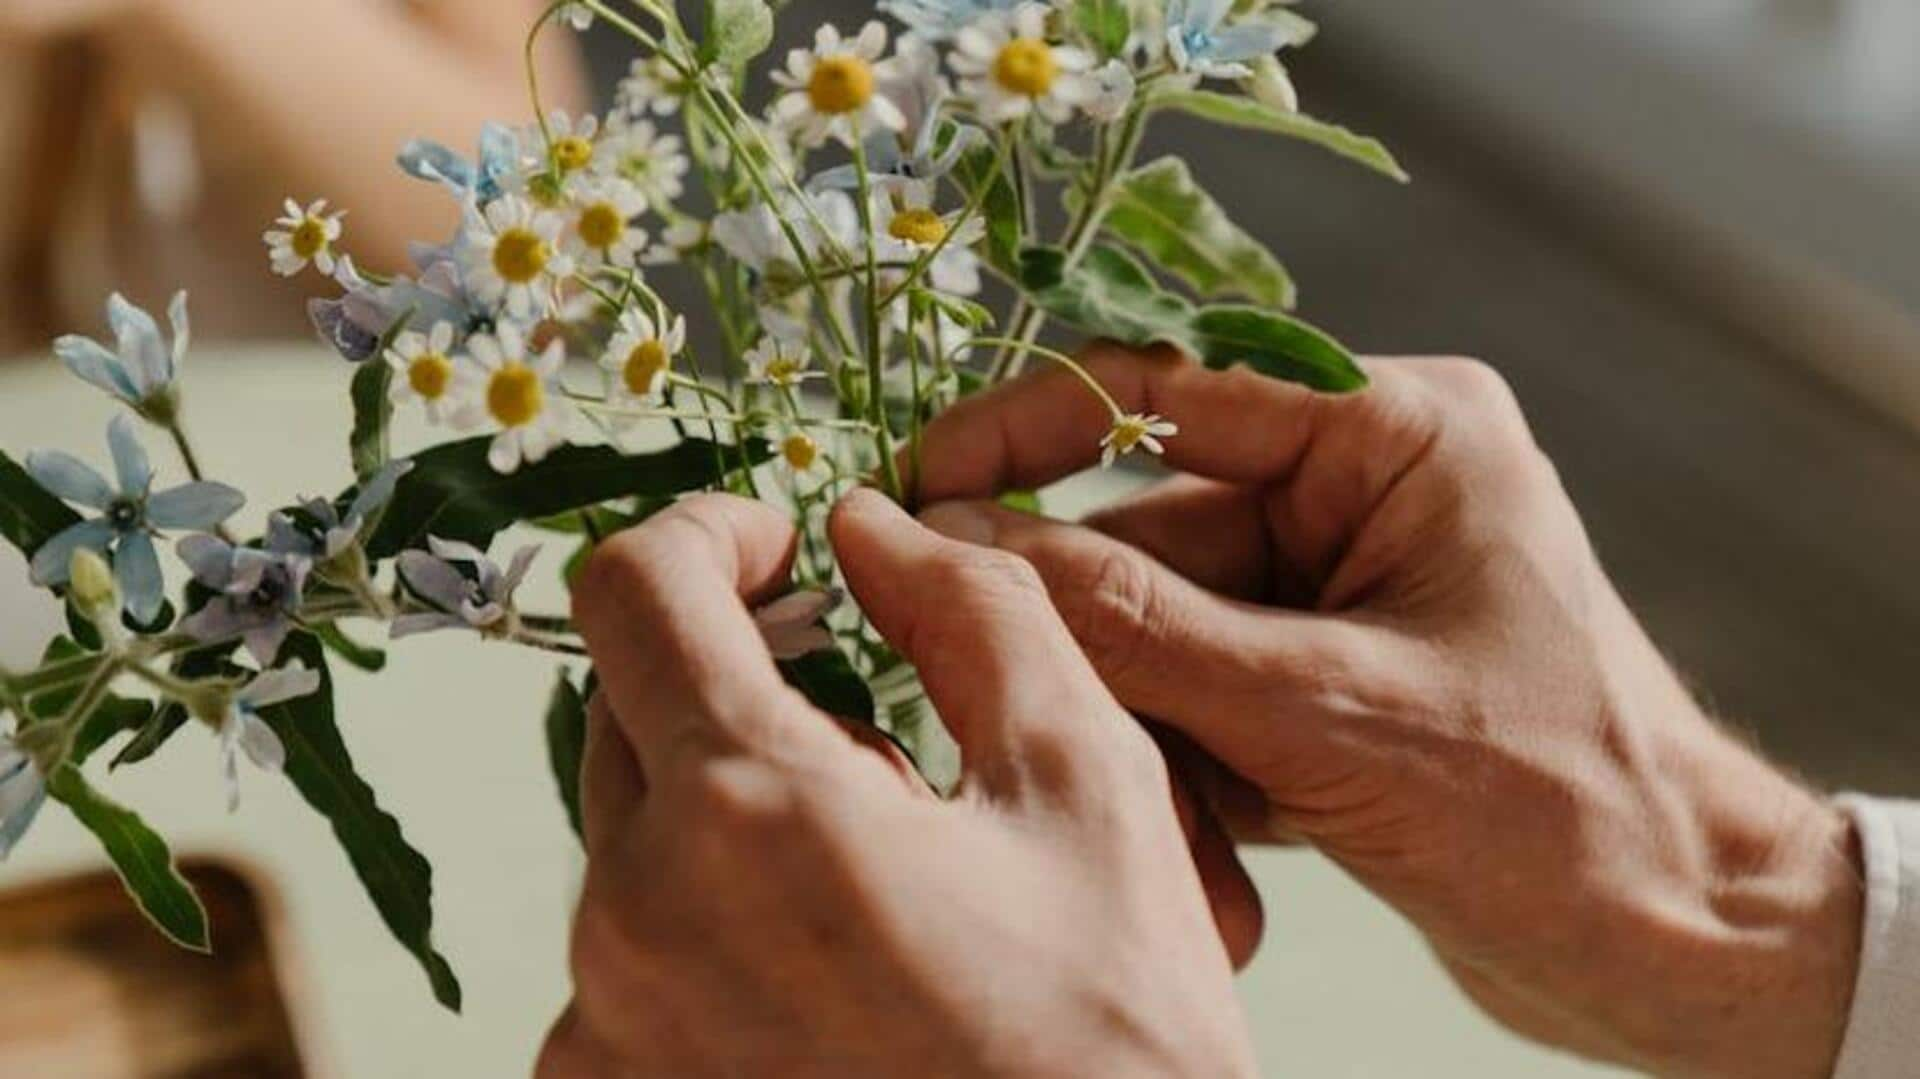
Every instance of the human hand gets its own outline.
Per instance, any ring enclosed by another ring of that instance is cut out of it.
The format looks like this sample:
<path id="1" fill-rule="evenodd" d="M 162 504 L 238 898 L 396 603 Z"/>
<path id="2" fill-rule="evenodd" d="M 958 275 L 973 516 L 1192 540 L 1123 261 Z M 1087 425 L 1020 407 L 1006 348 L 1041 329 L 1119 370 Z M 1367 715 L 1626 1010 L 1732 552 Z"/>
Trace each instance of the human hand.
<path id="1" fill-rule="evenodd" d="M 787 582 L 794 537 L 786 518 L 765 505 L 722 496 L 696 497 L 603 544 L 575 593 L 576 613 L 604 684 L 590 724 L 582 803 L 589 864 L 571 948 L 576 997 L 547 1042 L 539 1075 L 1240 1076 L 1253 1069 L 1225 949 L 1214 920 L 1176 817 L 1161 756 L 1098 680 L 1050 607 L 1037 577 L 1020 560 L 936 537 L 881 497 L 863 491 L 837 507 L 831 534 L 850 586 L 878 630 L 918 666 L 931 699 L 963 748 L 967 771 L 955 800 L 938 800 L 899 758 L 873 751 L 782 683 L 743 602 L 768 599 Z"/>
<path id="2" fill-rule="evenodd" d="M 933 506 L 922 519 L 950 535 L 1019 553 L 1035 565 L 1093 665 L 1127 708 L 1182 731 L 1233 773 L 1216 798 L 1247 838 L 1306 838 L 1412 919 L 1465 990 L 1499 1020 L 1538 1040 L 1665 1074 L 1757 1078 L 1829 1075 L 1843 1031 L 1857 963 L 1861 900 L 1857 852 L 1842 816 L 1732 740 L 1704 716 L 1611 587 L 1550 464 L 1534 444 L 1511 392 L 1488 367 L 1461 360 L 1375 360 L 1368 392 L 1321 396 L 1243 371 L 1209 372 L 1170 356 L 1094 347 L 1086 364 L 1126 410 L 1159 413 L 1181 424 L 1166 461 L 1186 474 L 1077 528 L 975 502 Z M 927 431 L 919 494 L 928 503 L 1040 486 L 1090 465 L 1111 417 L 1072 378 L 1050 371 L 961 403 Z"/>

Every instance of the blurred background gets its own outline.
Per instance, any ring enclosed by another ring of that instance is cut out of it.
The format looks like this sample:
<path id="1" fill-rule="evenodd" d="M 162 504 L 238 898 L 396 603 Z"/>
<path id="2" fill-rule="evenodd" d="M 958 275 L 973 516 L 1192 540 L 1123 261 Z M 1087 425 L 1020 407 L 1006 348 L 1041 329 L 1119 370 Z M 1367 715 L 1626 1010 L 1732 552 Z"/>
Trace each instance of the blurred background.
<path id="1" fill-rule="evenodd" d="M 1302 283 L 1302 312 L 1364 352 L 1474 354 L 1507 375 L 1586 518 L 1601 556 L 1659 642 L 1719 715 L 1818 784 L 1888 793 L 1920 791 L 1920 4 L 1905 0 L 1423 0 L 1408 4 L 1309 3 L 1322 36 L 1288 60 L 1307 112 L 1384 138 L 1416 179 L 1401 188 L 1303 147 L 1171 121 L 1152 150 L 1183 154 L 1241 224 L 1268 241 Z M 315 284 L 272 281 L 257 236 L 285 193 L 348 203 L 351 247 L 440 235 L 453 224 L 441 199 L 384 167 L 393 147 L 417 130 L 465 146 L 478 116 L 523 117 L 516 53 L 527 6 L 516 0 L 423 5 L 402 51 L 429 86 L 463 88 L 452 106 L 426 91 L 361 95 L 323 78 L 280 115 L 235 98 L 236 68 L 210 63 L 196 89 L 112 32 L 1 35 L 0 101 L 0 355 L 0 446 L 14 454 L 57 440 L 92 457 L 105 407 L 44 357 L 49 333 L 98 330 L 98 300 L 116 285 L 156 308 L 177 283 L 201 284 L 193 396 L 206 449 L 249 489 L 326 489 L 345 410 L 336 362 L 306 343 L 301 304 Z M 403 658 L 407 673 L 344 689 L 347 734 L 369 777 L 439 869 L 442 939 L 469 981 L 469 1017 L 443 1018 L 363 900 L 323 826 L 289 793 L 260 780 L 238 818 L 219 812 L 210 746 L 185 746 L 110 786 L 182 845 L 242 865 L 276 917 L 263 920 L 293 1018 L 260 1034 L 296 1038 L 314 1075 L 523 1074 L 565 989 L 561 949 L 577 861 L 539 751 L 538 714 L 551 673 L 541 662 L 431 643 Z M 1470 1011 L 1398 921 L 1308 854 L 1256 854 L 1273 930 L 1246 990 L 1269 1074 L 1523 1076 L 1603 1074 L 1513 1042 Z M 255 27 L 244 14 L 219 31 L 182 18 L 166 44 L 218 56 L 220 33 L 280 33 L 274 80 L 310 76 L 308 54 L 362 50 L 350 17 L 323 34 Z M 16 886 L 93 865 L 88 837 L 50 813 L 0 875 Z M 0 660 L 22 662 L 55 623 L 0 555 Z M 558 51 L 542 60 L 557 101 L 607 94 L 631 56 L 620 39 L 594 31 L 577 84 Z M 806 0 L 788 9 L 786 28 L 867 17 L 864 0 Z M 87 1036 L 120 1038 L 130 1075 L 151 1055 L 149 1028 L 122 1024 Z M 1081 485 L 1054 505 L 1086 505 L 1112 488 Z"/>

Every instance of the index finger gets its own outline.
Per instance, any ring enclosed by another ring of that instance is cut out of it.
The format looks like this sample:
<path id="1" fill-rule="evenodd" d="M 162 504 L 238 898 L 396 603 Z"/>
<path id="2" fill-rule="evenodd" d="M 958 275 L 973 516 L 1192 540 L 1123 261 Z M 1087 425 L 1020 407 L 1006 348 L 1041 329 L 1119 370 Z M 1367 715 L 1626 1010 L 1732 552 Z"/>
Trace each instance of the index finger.
<path id="1" fill-rule="evenodd" d="M 670 742 L 688 736 L 731 748 L 774 748 L 827 729 L 824 719 L 798 707 L 799 699 L 784 683 L 747 607 L 786 586 L 796 539 L 791 522 L 768 505 L 726 495 L 701 495 L 686 500 L 599 545 L 573 593 L 574 615 L 599 673 L 603 689 L 624 733 L 649 766 Z"/>
<path id="2" fill-rule="evenodd" d="M 1210 370 L 1165 347 L 1137 350 L 1098 341 L 1082 351 L 1080 362 L 1126 412 L 1160 415 L 1179 424 L 1181 433 L 1165 442 L 1166 463 L 1179 470 L 1236 483 L 1264 482 L 1291 475 L 1321 432 L 1330 406 L 1378 412 L 1376 393 L 1339 396 L 1320 393 L 1246 369 Z M 1090 467 L 1101 458 L 1101 440 L 1113 423 L 1110 411 L 1071 373 L 1052 367 L 957 403 L 926 429 L 917 492 L 923 502 L 991 496 L 1010 489 L 1037 488 Z M 1370 361 L 1369 374 L 1383 374 L 1386 365 Z"/>

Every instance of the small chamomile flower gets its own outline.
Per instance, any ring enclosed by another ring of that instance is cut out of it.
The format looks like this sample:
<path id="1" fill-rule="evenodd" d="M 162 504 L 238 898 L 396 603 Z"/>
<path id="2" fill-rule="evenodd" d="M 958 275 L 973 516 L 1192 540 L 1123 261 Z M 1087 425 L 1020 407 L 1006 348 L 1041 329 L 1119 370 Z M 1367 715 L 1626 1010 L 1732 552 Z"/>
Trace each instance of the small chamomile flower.
<path id="1" fill-rule="evenodd" d="M 796 474 L 811 472 L 822 460 L 822 450 L 817 441 L 803 431 L 796 429 L 785 435 L 780 442 L 778 448 L 782 460 Z"/>
<path id="2" fill-rule="evenodd" d="M 614 400 L 648 403 L 656 402 L 663 393 L 674 357 L 684 348 L 686 337 L 685 317 L 677 316 L 665 327 L 657 327 L 653 319 L 638 310 L 629 310 L 622 315 L 600 365 L 611 377 Z"/>
<path id="3" fill-rule="evenodd" d="M 537 463 L 569 438 L 574 409 L 557 379 L 565 358 L 565 343 L 556 337 L 538 356 L 529 356 L 525 332 L 512 322 L 501 322 L 492 334 L 478 334 L 469 339 L 468 350 L 482 372 L 454 421 L 461 427 L 490 425 L 498 430 L 487 455 L 490 465 L 501 474 L 515 473 L 524 463 Z"/>
<path id="4" fill-rule="evenodd" d="M 648 243 L 648 232 L 632 223 L 648 208 L 647 198 L 634 183 L 613 177 L 584 176 L 570 184 L 568 226 L 563 245 L 575 255 L 579 265 L 589 268 L 604 266 L 631 267 Z"/>
<path id="5" fill-rule="evenodd" d="M 959 32 L 948 62 L 962 80 L 962 94 L 974 101 L 982 119 L 991 125 L 1019 121 L 1036 112 L 1050 123 L 1061 124 L 1070 119 L 1075 108 L 1091 101 L 1096 89 L 1087 74 L 1093 65 L 1093 57 L 1081 48 L 1051 45 L 1046 36 L 1049 8 L 1043 3 L 1024 3 L 1010 12 L 989 12 Z"/>
<path id="6" fill-rule="evenodd" d="M 749 367 L 747 382 L 791 389 L 808 380 L 826 377 L 823 373 L 808 370 L 811 360 L 811 350 L 803 343 L 787 339 L 775 334 L 766 334 L 744 357 Z"/>
<path id="7" fill-rule="evenodd" d="M 502 306 L 512 318 L 529 322 L 552 311 L 558 282 L 573 271 L 572 261 L 560 248 L 566 221 L 558 214 L 539 209 L 523 198 L 511 195 L 493 203 L 482 213 L 470 212 L 458 244 L 468 287 L 481 301 Z"/>
<path id="8" fill-rule="evenodd" d="M 870 20 L 855 38 L 845 39 L 831 23 L 818 28 L 813 48 L 790 51 L 785 72 L 774 72 L 773 81 L 788 91 L 773 105 L 774 124 L 795 131 L 802 146 L 817 146 L 832 137 L 852 147 L 858 133 L 882 129 L 897 131 L 905 129 L 907 119 L 897 104 L 882 89 L 881 84 L 892 77 L 892 62 L 879 59 L 886 50 L 888 37 L 884 24 Z"/>
<path id="9" fill-rule="evenodd" d="M 556 13 L 557 17 L 562 19 L 576 31 L 585 32 L 593 26 L 596 14 L 592 6 L 583 2 L 573 2 L 562 5 Z"/>
<path id="10" fill-rule="evenodd" d="M 262 234 L 268 248 L 273 271 L 283 277 L 295 276 L 311 265 L 327 276 L 333 275 L 336 263 L 334 247 L 343 233 L 342 221 L 346 211 L 327 212 L 327 199 L 316 200 L 304 208 L 290 198 L 283 203 L 284 214 L 274 222 L 276 227 Z"/>
<path id="11" fill-rule="evenodd" d="M 617 88 L 615 100 L 618 111 L 627 116 L 638 117 L 650 112 L 656 116 L 669 116 L 678 112 L 693 89 L 666 58 L 656 55 L 635 59 Z"/>
<path id="12" fill-rule="evenodd" d="M 660 133 L 652 122 L 616 116 L 610 123 L 596 147 L 591 167 L 597 175 L 620 178 L 634 185 L 653 207 L 670 205 L 683 193 L 687 174 L 691 166 L 680 136 Z"/>
<path id="13" fill-rule="evenodd" d="M 1111 428 L 1101 442 L 1103 467 L 1110 466 L 1119 458 L 1141 448 L 1156 456 L 1164 454 L 1164 446 L 1161 440 L 1176 435 L 1179 430 L 1177 425 L 1157 415 L 1133 413 L 1116 415 Z"/>
<path id="14" fill-rule="evenodd" d="M 883 246 L 882 258 L 889 260 L 898 257 L 908 260 L 915 259 L 936 248 L 966 250 L 985 236 L 985 221 L 977 214 L 969 217 L 958 211 L 943 215 L 931 208 L 932 188 L 924 184 L 901 185 L 899 205 L 892 199 L 883 197 L 876 200 L 874 226 Z M 963 292 L 977 291 L 977 281 L 974 288 Z"/>
<path id="15" fill-rule="evenodd" d="M 401 333 L 384 356 L 394 373 L 390 397 L 395 404 L 421 403 L 430 423 L 444 423 L 472 377 L 454 350 L 455 328 L 450 322 L 439 322 L 427 334 L 411 331 Z"/>
<path id="16" fill-rule="evenodd" d="M 589 112 L 572 119 L 564 110 L 553 110 L 548 115 L 548 122 L 544 129 L 536 128 L 529 132 L 537 146 L 539 139 L 544 138 L 547 154 L 552 166 L 563 176 L 579 172 L 593 163 L 597 150 L 596 139 L 600 132 L 599 117 Z"/>

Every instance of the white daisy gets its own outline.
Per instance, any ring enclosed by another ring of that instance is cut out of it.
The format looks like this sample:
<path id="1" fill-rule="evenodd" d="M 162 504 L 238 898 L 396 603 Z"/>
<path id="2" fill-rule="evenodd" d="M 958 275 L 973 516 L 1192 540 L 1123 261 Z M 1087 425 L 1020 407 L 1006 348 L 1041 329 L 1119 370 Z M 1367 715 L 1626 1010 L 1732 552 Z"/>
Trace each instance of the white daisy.
<path id="1" fill-rule="evenodd" d="M 523 463 L 539 463 L 551 450 L 569 440 L 574 410 L 557 378 L 565 358 L 565 343 L 556 337 L 538 357 L 529 357 L 524 332 L 512 322 L 500 322 L 493 334 L 477 334 L 468 341 L 469 352 L 481 370 L 472 390 L 453 419 L 459 427 L 489 425 L 498 428 L 487 457 L 495 472 L 513 474 Z"/>
<path id="2" fill-rule="evenodd" d="M 526 133 L 529 145 L 540 146 L 543 139 L 547 155 L 553 167 L 563 176 L 585 169 L 596 159 L 596 139 L 601 131 L 599 117 L 589 112 L 573 119 L 563 110 L 554 110 L 548 113 L 548 122 L 544 129 L 536 125 Z"/>
<path id="3" fill-rule="evenodd" d="M 589 4 L 581 2 L 572 2 L 562 6 L 556 14 L 577 31 L 584 32 L 591 28 L 595 20 L 595 11 Z"/>
<path id="4" fill-rule="evenodd" d="M 619 267 L 632 267 L 648 242 L 648 232 L 632 223 L 648 208 L 646 196 L 631 182 L 614 177 L 587 176 L 579 178 L 568 186 L 570 211 L 563 246 L 574 255 L 579 265 L 591 268 L 608 265 Z"/>
<path id="5" fill-rule="evenodd" d="M 506 196 L 488 205 L 483 216 L 471 211 L 458 243 L 467 288 L 484 303 L 503 305 L 512 318 L 529 322 L 552 311 L 559 281 L 573 272 L 572 260 L 560 250 L 565 221 L 559 214 L 538 209 L 523 197 Z"/>
<path id="6" fill-rule="evenodd" d="M 438 424 L 447 420 L 449 410 L 467 394 L 475 380 L 470 369 L 453 350 L 455 328 L 451 322 L 437 323 L 427 334 L 410 331 L 401 333 L 383 357 L 394 373 L 389 397 L 396 404 L 421 403 L 430 422 Z"/>
<path id="7" fill-rule="evenodd" d="M 677 316 L 662 330 L 645 313 L 630 309 L 622 315 L 600 363 L 601 368 L 610 374 L 614 400 L 651 404 L 657 402 L 664 391 L 674 358 L 684 348 L 686 337 L 685 317 Z"/>
<path id="8" fill-rule="evenodd" d="M 295 276 L 311 264 L 323 274 L 332 276 L 337 263 L 333 248 L 342 235 L 345 211 L 327 212 L 327 199 L 316 200 L 304 209 L 290 197 L 284 203 L 284 215 L 274 221 L 277 227 L 264 233 L 263 240 L 268 245 L 273 272 L 285 277 Z"/>
<path id="9" fill-rule="evenodd" d="M 779 444 L 779 450 L 782 460 L 797 474 L 810 472 L 820 463 L 822 456 L 821 448 L 815 440 L 804 432 L 796 429 L 784 437 Z"/>
<path id="10" fill-rule="evenodd" d="M 683 193 L 690 162 L 679 136 L 659 133 L 652 122 L 644 120 L 630 120 L 617 115 L 609 124 L 596 147 L 591 166 L 595 174 L 620 178 L 633 184 L 654 207 L 669 205 Z"/>
<path id="11" fill-rule="evenodd" d="M 1119 457 L 1126 455 L 1141 447 L 1157 457 L 1165 452 L 1161 440 L 1176 435 L 1179 430 L 1177 425 L 1157 415 L 1137 414 L 1116 415 L 1110 430 L 1101 442 L 1103 467 L 1112 465 Z"/>
<path id="12" fill-rule="evenodd" d="M 1075 108 L 1091 101 L 1097 89 L 1086 74 L 1093 66 L 1093 56 L 1080 48 L 1050 45 L 1046 37 L 1048 5 L 1028 2 L 1010 12 L 989 12 L 959 32 L 948 61 L 962 80 L 962 93 L 973 101 L 983 121 L 994 124 L 1018 121 L 1035 112 L 1053 124 L 1069 121 Z"/>
<path id="13" fill-rule="evenodd" d="M 635 59 L 616 89 L 616 108 L 624 115 L 638 117 L 650 112 L 657 116 L 668 116 L 678 112 L 692 88 L 663 56 L 655 55 Z"/>
<path id="14" fill-rule="evenodd" d="M 807 370 L 812 360 L 810 349 L 803 343 L 787 339 L 775 334 L 767 334 L 743 357 L 749 366 L 748 383 L 770 385 L 782 388 L 793 388 L 810 379 L 825 377 L 824 373 Z"/>
<path id="15" fill-rule="evenodd" d="M 772 115 L 776 126 L 797 131 L 802 146 L 817 146 L 832 137 L 852 146 L 856 141 L 855 130 L 865 134 L 881 128 L 894 131 L 904 130 L 907 120 L 899 107 L 879 86 L 895 77 L 892 61 L 879 60 L 887 46 L 888 34 L 882 22 L 869 21 L 855 38 L 845 40 L 831 23 L 818 28 L 813 49 L 796 49 L 789 52 L 786 71 L 772 74 L 773 82 L 789 91 L 774 104 Z"/>

